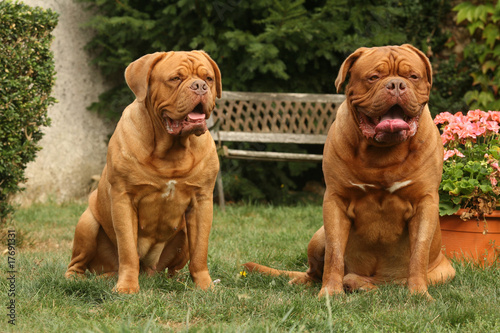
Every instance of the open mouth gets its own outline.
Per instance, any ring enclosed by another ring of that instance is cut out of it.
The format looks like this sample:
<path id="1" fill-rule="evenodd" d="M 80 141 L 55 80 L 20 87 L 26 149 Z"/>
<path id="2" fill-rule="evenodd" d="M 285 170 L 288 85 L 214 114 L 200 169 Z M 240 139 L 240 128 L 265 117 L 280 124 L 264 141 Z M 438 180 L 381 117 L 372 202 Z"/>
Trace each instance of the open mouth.
<path id="1" fill-rule="evenodd" d="M 167 116 L 165 111 L 163 114 L 164 121 L 167 132 L 172 135 L 187 134 L 193 133 L 197 135 L 201 135 L 207 130 L 206 121 L 206 116 L 203 110 L 203 104 L 199 102 L 191 112 L 187 114 L 185 118 L 177 120 L 171 118 Z"/>
<path id="2" fill-rule="evenodd" d="M 394 141 L 403 141 L 415 134 L 418 126 L 418 116 L 412 117 L 406 115 L 403 109 L 400 105 L 396 104 L 391 107 L 385 114 L 374 118 L 368 116 L 361 112 L 359 112 L 359 118 L 360 128 L 365 136 L 368 138 L 373 138 L 377 141 L 381 142 Z"/>

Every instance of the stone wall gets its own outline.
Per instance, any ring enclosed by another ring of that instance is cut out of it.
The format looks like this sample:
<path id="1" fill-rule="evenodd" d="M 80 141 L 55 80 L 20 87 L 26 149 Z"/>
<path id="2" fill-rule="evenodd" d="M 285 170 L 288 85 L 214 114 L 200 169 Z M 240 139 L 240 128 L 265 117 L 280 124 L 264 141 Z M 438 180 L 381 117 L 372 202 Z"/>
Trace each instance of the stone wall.
<path id="1" fill-rule="evenodd" d="M 54 39 L 52 45 L 57 75 L 53 95 L 59 101 L 48 110 L 52 122 L 51 126 L 44 129 L 45 134 L 40 144 L 43 148 L 38 154 L 36 160 L 28 165 L 26 172 L 29 181 L 25 184 L 26 190 L 15 198 L 15 201 L 24 205 L 40 201 L 55 200 L 59 202 L 83 198 L 88 194 L 92 176 L 100 173 L 105 163 L 108 136 L 115 126 L 85 108 L 98 99 L 99 94 L 106 90 L 106 83 L 96 68 L 89 64 L 89 54 L 82 49 L 91 36 L 91 32 L 81 27 L 91 14 L 84 10 L 82 5 L 71 0 L 22 0 L 25 4 L 35 7 L 49 8 L 59 13 L 59 22 L 53 33 Z"/>

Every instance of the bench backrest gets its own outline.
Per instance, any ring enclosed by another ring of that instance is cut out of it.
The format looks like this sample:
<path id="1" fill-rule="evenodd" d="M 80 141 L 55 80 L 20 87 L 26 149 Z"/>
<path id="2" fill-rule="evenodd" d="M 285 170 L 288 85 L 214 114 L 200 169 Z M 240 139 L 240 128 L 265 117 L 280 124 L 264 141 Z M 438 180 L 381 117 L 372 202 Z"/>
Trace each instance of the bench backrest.
<path id="1" fill-rule="evenodd" d="M 234 92 L 223 91 L 222 98 L 217 101 L 217 105 L 213 113 L 213 118 L 215 122 L 219 121 L 217 139 L 224 141 L 269 142 L 302 143 L 324 143 L 329 127 L 335 119 L 338 108 L 345 99 L 345 95 L 329 94 L 270 93 Z"/>

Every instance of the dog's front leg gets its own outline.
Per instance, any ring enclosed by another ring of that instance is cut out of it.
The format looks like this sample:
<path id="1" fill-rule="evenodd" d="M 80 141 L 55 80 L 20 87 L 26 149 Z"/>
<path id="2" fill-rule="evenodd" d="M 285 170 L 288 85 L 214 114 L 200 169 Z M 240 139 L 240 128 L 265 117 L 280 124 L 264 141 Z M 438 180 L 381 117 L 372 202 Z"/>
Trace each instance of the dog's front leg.
<path id="1" fill-rule="evenodd" d="M 186 214 L 186 220 L 190 259 L 189 268 L 191 276 L 196 285 L 202 289 L 205 290 L 212 286 L 212 281 L 208 271 L 207 261 L 209 236 L 212 224 L 213 214 L 213 210 L 212 195 L 196 202 L 193 205 Z"/>
<path id="2" fill-rule="evenodd" d="M 424 294 L 427 298 L 432 299 L 427 290 L 427 274 L 429 263 L 429 256 L 431 244 L 435 233 L 439 218 L 438 213 L 438 199 L 429 195 L 420 201 L 415 215 L 410 221 L 408 225 L 410 241 L 410 263 L 408 281 L 408 287 L 411 293 L 417 293 Z"/>
<path id="3" fill-rule="evenodd" d="M 111 214 L 112 212 L 113 227 L 115 232 L 118 251 L 119 268 L 118 275 L 118 281 L 113 290 L 119 293 L 125 293 L 127 294 L 139 292 L 139 284 L 138 279 L 140 266 L 137 248 L 138 218 L 129 196 L 124 192 L 111 189 L 112 207 Z"/>
<path id="4" fill-rule="evenodd" d="M 322 287 L 318 297 L 329 295 L 343 294 L 344 260 L 345 251 L 351 224 L 345 212 L 339 205 L 340 200 L 329 193 L 328 188 L 324 198 L 323 209 L 323 217 L 325 233 L 325 263 L 322 282 Z"/>

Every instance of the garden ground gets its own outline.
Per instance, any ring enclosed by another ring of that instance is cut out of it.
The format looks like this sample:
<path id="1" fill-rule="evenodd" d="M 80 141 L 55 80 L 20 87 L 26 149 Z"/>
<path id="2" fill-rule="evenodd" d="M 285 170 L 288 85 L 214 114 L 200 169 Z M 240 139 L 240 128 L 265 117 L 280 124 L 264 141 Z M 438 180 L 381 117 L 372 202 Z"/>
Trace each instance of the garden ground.
<path id="1" fill-rule="evenodd" d="M 430 287 L 429 291 L 436 301 L 430 302 L 419 296 L 410 296 L 406 288 L 392 285 L 384 286 L 373 292 L 362 292 L 331 299 L 318 300 L 319 284 L 308 287 L 287 285 L 288 279 L 283 277 L 276 278 L 243 273 L 241 264 L 247 261 L 255 261 L 278 268 L 301 270 L 307 270 L 306 246 L 311 236 L 322 223 L 321 205 L 315 204 L 286 207 L 256 205 L 230 205 L 225 213 L 215 208 L 209 251 L 209 269 L 213 279 L 220 279 L 214 290 L 206 292 L 195 289 L 186 267 L 174 279 L 167 279 L 160 274 L 154 277 L 140 276 L 141 292 L 135 295 L 119 295 L 110 291 L 117 281 L 90 277 L 84 280 L 68 281 L 63 276 L 71 254 L 71 244 L 75 225 L 86 204 L 82 203 L 70 203 L 61 205 L 51 204 L 36 205 L 17 211 L 13 228 L 16 241 L 14 295 L 9 295 L 13 280 L 7 280 L 10 254 L 1 255 L 0 267 L 5 278 L 0 279 L 2 312 L 0 319 L 0 331 L 17 332 L 263 332 L 494 332 L 500 331 L 500 265 L 484 269 L 468 264 L 453 263 L 457 271 L 456 279 L 446 285 Z M 16 326 L 10 325 L 7 306 L 14 298 Z"/>

